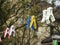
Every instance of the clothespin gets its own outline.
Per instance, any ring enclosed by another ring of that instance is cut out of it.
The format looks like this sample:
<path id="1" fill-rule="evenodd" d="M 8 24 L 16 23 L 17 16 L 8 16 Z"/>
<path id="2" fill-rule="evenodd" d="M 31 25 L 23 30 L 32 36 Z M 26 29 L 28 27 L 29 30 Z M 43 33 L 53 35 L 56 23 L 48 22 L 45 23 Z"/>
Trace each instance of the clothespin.
<path id="1" fill-rule="evenodd" d="M 48 19 L 49 17 L 53 23 L 55 20 L 55 18 L 53 14 L 53 7 L 48 7 L 47 10 Z"/>
<path id="2" fill-rule="evenodd" d="M 27 27 L 30 28 L 31 17 L 29 16 L 28 20 L 27 21 Z M 32 25 L 32 30 L 34 30 L 34 25 Z"/>
<path id="3" fill-rule="evenodd" d="M 46 22 L 46 24 L 50 24 L 49 16 L 50 17 L 47 13 L 48 11 L 45 9 L 44 11 L 43 9 L 43 16 L 41 22 L 42 23 Z"/>
<path id="4" fill-rule="evenodd" d="M 29 17 L 27 21 L 27 27 L 30 28 L 31 17 Z"/>
<path id="5" fill-rule="evenodd" d="M 6 28 L 5 32 L 4 33 L 4 37 L 5 39 L 8 33 L 8 38 L 10 38 L 9 33 L 10 33 L 9 28 Z"/>
<path id="6" fill-rule="evenodd" d="M 58 45 L 58 41 L 56 40 L 54 40 L 53 43 L 54 45 Z"/>
<path id="7" fill-rule="evenodd" d="M 11 36 L 13 32 L 13 37 L 15 37 L 15 29 L 14 25 L 11 25 L 10 30 L 10 34 L 9 35 Z"/>
<path id="8" fill-rule="evenodd" d="M 37 26 L 35 17 L 34 14 L 31 18 L 30 29 L 32 26 L 33 25 L 34 25 L 34 29 L 37 29 Z"/>
<path id="9" fill-rule="evenodd" d="M 43 16 L 41 22 L 42 23 L 44 23 L 46 20 L 47 10 L 45 10 L 47 9 L 43 10 Z"/>

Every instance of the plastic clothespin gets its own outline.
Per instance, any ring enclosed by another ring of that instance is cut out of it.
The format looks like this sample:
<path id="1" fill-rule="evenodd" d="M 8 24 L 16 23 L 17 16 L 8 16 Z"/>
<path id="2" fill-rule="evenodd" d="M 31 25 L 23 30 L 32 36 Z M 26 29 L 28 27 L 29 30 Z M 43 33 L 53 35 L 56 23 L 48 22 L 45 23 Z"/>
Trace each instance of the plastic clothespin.
<path id="1" fill-rule="evenodd" d="M 56 45 L 58 45 L 58 40 L 54 40 L 53 44 Z"/>
<path id="2" fill-rule="evenodd" d="M 14 25 L 11 25 L 10 30 L 9 36 L 10 35 L 11 36 L 13 32 L 13 37 L 15 37 L 15 29 Z"/>
<path id="3" fill-rule="evenodd" d="M 48 7 L 47 10 L 47 14 L 48 16 L 51 20 L 53 23 L 55 20 L 55 18 L 53 14 L 53 7 Z"/>
<path id="4" fill-rule="evenodd" d="M 31 17 L 29 17 L 27 21 L 27 27 L 30 28 Z M 34 25 L 32 25 L 32 30 L 34 30 Z"/>
<path id="5" fill-rule="evenodd" d="M 45 10 L 47 9 L 43 10 L 43 16 L 41 22 L 42 23 L 44 23 L 46 20 L 47 10 Z"/>
<path id="6" fill-rule="evenodd" d="M 4 38 L 6 38 L 7 34 L 9 35 L 9 31 L 10 33 L 9 28 L 6 28 L 5 32 L 4 33 Z M 8 36 L 8 37 L 9 37 L 10 36 Z"/>
<path id="7" fill-rule="evenodd" d="M 37 29 L 37 26 L 35 17 L 34 14 L 31 18 L 30 29 L 32 26 L 33 25 L 34 25 L 34 29 Z"/>

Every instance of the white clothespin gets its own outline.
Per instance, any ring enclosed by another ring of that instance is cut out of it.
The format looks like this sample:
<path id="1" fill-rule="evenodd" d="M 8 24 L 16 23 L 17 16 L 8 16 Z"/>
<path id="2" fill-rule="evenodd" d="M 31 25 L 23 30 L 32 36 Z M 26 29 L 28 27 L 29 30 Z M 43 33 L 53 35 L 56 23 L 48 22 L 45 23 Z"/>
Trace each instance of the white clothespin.
<path id="1" fill-rule="evenodd" d="M 47 10 L 43 10 L 43 17 L 41 21 L 43 24 L 46 20 L 46 24 L 50 24 L 50 20 L 49 20 L 50 18 L 53 23 L 55 20 L 55 18 L 53 14 L 53 8 L 52 7 L 48 7 Z"/>
<path id="2" fill-rule="evenodd" d="M 50 18 L 53 23 L 55 20 L 55 18 L 53 14 L 53 7 L 49 7 L 48 9 L 47 7 L 47 12 L 48 18 Z"/>
<path id="3" fill-rule="evenodd" d="M 46 21 L 47 11 L 48 10 L 43 10 L 43 16 L 41 22 L 42 23 L 44 23 Z"/>
<path id="4" fill-rule="evenodd" d="M 13 32 L 13 38 L 15 35 L 15 30 L 14 25 L 11 25 L 10 30 L 10 36 L 11 36 Z"/>

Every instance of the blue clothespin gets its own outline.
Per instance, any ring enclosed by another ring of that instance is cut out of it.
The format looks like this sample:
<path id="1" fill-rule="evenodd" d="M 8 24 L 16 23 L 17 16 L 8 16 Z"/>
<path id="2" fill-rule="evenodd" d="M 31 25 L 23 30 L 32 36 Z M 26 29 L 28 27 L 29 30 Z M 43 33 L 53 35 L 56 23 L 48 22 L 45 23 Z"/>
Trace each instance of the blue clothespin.
<path id="1" fill-rule="evenodd" d="M 30 28 L 31 17 L 29 17 L 27 21 L 27 27 Z M 32 25 L 32 30 L 34 30 L 34 25 Z"/>

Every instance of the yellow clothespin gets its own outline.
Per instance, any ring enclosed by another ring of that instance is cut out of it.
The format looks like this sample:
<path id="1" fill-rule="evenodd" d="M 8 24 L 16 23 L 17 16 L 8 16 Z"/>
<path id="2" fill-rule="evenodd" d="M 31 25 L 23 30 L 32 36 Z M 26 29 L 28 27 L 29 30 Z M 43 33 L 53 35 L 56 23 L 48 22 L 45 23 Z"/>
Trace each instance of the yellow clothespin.
<path id="1" fill-rule="evenodd" d="M 34 26 L 34 28 L 37 29 L 37 26 L 35 17 L 34 14 L 31 18 L 30 29 L 32 26 L 33 24 Z"/>

